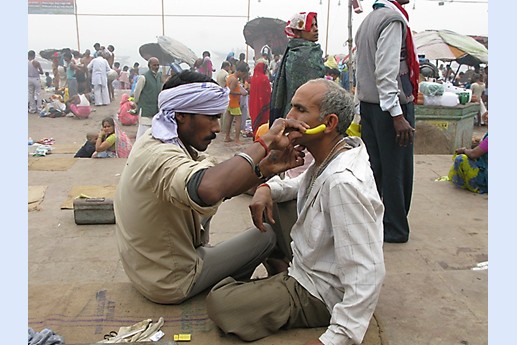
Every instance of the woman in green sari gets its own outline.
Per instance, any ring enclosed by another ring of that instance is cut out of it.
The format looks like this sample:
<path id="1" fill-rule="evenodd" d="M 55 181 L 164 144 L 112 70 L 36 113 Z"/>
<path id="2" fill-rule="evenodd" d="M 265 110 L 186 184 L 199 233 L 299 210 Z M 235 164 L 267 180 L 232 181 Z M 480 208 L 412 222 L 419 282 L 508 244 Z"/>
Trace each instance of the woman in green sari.
<path id="1" fill-rule="evenodd" d="M 448 176 L 450 181 L 456 186 L 477 193 L 488 193 L 488 131 L 484 136 L 479 145 L 472 149 L 463 148 L 457 148 L 453 157 L 453 165 L 450 170 Z M 483 119 L 485 123 L 488 123 L 488 112 L 483 113 Z"/>

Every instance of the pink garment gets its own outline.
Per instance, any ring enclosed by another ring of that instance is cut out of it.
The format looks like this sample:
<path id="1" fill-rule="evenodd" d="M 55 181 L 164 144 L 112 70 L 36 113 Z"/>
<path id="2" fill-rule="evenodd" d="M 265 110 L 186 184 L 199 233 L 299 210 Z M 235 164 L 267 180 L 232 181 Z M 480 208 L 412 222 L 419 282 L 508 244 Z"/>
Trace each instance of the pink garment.
<path id="1" fill-rule="evenodd" d="M 128 158 L 129 155 L 132 149 L 132 143 L 128 136 L 127 135 L 120 127 L 117 121 L 115 121 L 115 125 L 116 145 L 115 143 L 116 149 L 116 156 L 119 158 Z"/>
<path id="2" fill-rule="evenodd" d="M 121 71 L 118 79 L 122 84 L 123 82 L 123 88 L 128 89 L 129 87 L 129 72 L 127 71 Z"/>
<path id="3" fill-rule="evenodd" d="M 74 115 L 80 118 L 88 118 L 91 112 L 91 106 L 79 106 L 74 104 L 70 104 L 70 109 Z"/>
<path id="4" fill-rule="evenodd" d="M 138 115 L 136 114 L 131 114 L 129 111 L 136 108 L 135 102 L 129 101 L 129 94 L 124 93 L 126 94 L 122 94 L 120 105 L 118 112 L 118 119 L 122 125 L 135 125 L 138 121 Z"/>
<path id="5" fill-rule="evenodd" d="M 203 64 L 198 68 L 198 72 L 202 74 L 204 74 L 210 77 L 213 71 L 213 65 L 210 59 L 210 57 L 206 56 L 203 60 Z"/>
<path id="6" fill-rule="evenodd" d="M 488 136 L 486 136 L 480 143 L 479 145 L 481 149 L 485 152 L 488 152 Z"/>

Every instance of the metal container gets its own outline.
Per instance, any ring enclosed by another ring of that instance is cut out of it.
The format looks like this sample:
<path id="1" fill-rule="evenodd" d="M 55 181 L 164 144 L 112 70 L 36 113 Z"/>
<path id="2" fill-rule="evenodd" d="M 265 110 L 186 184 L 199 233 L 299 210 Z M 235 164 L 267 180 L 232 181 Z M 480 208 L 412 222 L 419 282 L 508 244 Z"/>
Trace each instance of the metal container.
<path id="1" fill-rule="evenodd" d="M 78 198 L 73 201 L 75 223 L 79 225 L 92 224 L 115 224 L 115 217 L 112 199 L 102 198 Z"/>

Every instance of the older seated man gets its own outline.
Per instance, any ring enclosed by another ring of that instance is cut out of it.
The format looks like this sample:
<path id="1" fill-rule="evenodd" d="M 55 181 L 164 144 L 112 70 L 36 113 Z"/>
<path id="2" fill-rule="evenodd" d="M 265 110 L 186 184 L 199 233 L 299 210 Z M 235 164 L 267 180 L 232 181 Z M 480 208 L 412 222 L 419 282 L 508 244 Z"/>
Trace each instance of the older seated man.
<path id="1" fill-rule="evenodd" d="M 292 106 L 286 118 L 301 121 L 322 130 L 303 131 L 303 135 L 294 140 L 293 144 L 307 148 L 314 158 L 314 163 L 299 176 L 289 179 L 273 178 L 257 188 L 250 207 L 254 224 L 264 233 L 272 231 L 270 225 L 263 222 L 264 216 L 269 222 L 273 222 L 272 202 L 296 200 L 297 219 L 293 225 L 282 228 L 283 234 L 277 238 L 289 238 L 292 255 L 284 253 L 290 264 L 287 270 L 262 280 L 238 281 L 231 277 L 225 278 L 213 287 L 207 298 L 207 315 L 226 333 L 235 334 L 245 341 L 252 341 L 268 336 L 281 329 L 328 326 L 326 331 L 317 339 L 309 341 L 305 344 L 361 344 L 377 303 L 385 273 L 383 254 L 383 205 L 378 193 L 365 145 L 359 137 L 347 137 L 346 132 L 354 115 L 354 104 L 352 96 L 335 82 L 320 78 L 304 83 L 296 92 L 291 101 Z"/>

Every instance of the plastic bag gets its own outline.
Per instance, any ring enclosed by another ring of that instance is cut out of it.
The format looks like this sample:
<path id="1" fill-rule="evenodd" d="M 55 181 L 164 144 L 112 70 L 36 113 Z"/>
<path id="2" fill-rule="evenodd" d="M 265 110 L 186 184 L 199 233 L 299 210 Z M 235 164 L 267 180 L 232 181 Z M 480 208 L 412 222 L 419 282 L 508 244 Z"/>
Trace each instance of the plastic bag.
<path id="1" fill-rule="evenodd" d="M 163 317 L 160 317 L 156 323 L 152 323 L 152 319 L 147 319 L 139 322 L 131 326 L 124 327 L 120 327 L 118 332 L 113 331 L 106 335 L 105 334 L 104 340 L 97 342 L 100 343 L 116 343 L 139 342 L 146 342 L 155 341 L 163 336 L 161 329 L 164 323 Z"/>
<path id="2" fill-rule="evenodd" d="M 438 96 L 443 95 L 445 89 L 443 84 L 431 82 L 421 82 L 419 85 L 419 91 L 428 96 Z"/>
<path id="3" fill-rule="evenodd" d="M 424 95 L 424 105 L 431 106 L 436 106 L 453 107 L 459 104 L 459 100 L 457 95 L 455 93 L 451 92 L 444 92 L 444 94 L 439 96 L 430 96 Z"/>
<path id="4" fill-rule="evenodd" d="M 357 111 L 355 115 L 354 113 L 354 117 L 352 121 L 352 122 L 346 131 L 346 133 L 348 136 L 352 136 L 361 137 L 361 127 L 360 123 L 361 117 L 359 113 L 358 114 L 358 109 L 356 109 Z"/>
<path id="5" fill-rule="evenodd" d="M 359 123 L 351 123 L 346 132 L 348 135 L 349 136 L 355 136 L 360 137 L 361 135 L 361 127 Z"/>

